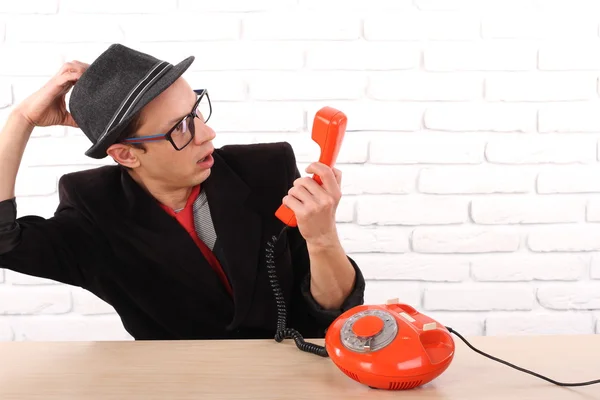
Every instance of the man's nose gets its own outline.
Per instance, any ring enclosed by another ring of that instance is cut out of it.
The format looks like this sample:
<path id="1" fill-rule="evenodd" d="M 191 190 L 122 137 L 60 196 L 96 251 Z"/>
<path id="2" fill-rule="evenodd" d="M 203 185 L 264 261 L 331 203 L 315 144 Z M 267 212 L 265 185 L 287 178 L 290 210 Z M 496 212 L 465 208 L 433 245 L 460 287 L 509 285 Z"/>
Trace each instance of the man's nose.
<path id="1" fill-rule="evenodd" d="M 198 125 L 197 128 L 197 132 L 194 139 L 196 144 L 199 145 L 207 141 L 213 140 L 214 139 L 216 135 L 213 129 L 211 128 L 207 125 L 203 123 Z"/>

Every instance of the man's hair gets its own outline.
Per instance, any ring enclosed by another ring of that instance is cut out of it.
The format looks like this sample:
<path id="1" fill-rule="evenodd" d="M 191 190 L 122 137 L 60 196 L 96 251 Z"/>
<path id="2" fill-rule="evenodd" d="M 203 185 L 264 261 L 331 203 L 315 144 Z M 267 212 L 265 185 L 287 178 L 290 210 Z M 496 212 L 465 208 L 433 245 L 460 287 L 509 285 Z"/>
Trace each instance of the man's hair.
<path id="1" fill-rule="evenodd" d="M 134 115 L 132 119 L 126 127 L 118 138 L 117 143 L 123 142 L 126 139 L 130 138 L 135 137 L 136 134 L 143 121 L 141 111 Z M 130 143 L 131 146 L 145 151 L 147 149 L 143 143 Z M 123 168 L 130 170 L 132 168 L 119 164 Z"/>
<path id="2" fill-rule="evenodd" d="M 126 139 L 135 137 L 137 131 L 142 124 L 143 121 L 141 111 L 134 115 L 132 119 L 126 127 L 118 138 L 116 143 L 122 142 Z M 130 145 L 139 149 L 145 150 L 145 147 L 143 143 L 131 143 Z"/>

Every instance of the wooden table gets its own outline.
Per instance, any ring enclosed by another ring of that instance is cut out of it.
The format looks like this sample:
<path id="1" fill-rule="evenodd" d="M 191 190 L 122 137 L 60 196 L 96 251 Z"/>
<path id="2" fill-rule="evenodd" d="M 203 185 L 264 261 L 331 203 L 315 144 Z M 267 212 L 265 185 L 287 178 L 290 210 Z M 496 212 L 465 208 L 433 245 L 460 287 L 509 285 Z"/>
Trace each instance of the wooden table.
<path id="1" fill-rule="evenodd" d="M 0 342 L 0 399 L 89 400 L 106 399 L 124 400 L 231 399 L 324 399 L 330 400 L 381 399 L 510 400 L 510 396 L 519 400 L 600 399 L 600 384 L 571 388 L 560 387 L 477 354 L 455 337 L 457 349 L 454 361 L 445 373 L 429 384 L 410 391 L 396 392 L 371 389 L 349 379 L 338 370 L 329 359 L 302 352 L 290 340 L 280 343 L 270 340 L 247 341 L 109 342 Z M 481 337 L 467 338 L 474 346 L 487 353 L 559 381 L 588 381 L 600 378 L 600 335 L 577 336 Z"/>

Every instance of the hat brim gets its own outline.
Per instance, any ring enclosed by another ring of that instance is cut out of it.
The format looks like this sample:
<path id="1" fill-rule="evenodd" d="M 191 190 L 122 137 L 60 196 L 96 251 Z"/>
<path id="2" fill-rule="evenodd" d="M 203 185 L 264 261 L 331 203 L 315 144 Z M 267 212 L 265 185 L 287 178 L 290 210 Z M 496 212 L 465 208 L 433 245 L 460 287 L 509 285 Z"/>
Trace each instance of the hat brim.
<path id="1" fill-rule="evenodd" d="M 189 67 L 194 62 L 195 56 L 190 56 L 174 66 L 143 93 L 137 103 L 126 117 L 100 140 L 91 146 L 85 153 L 86 156 L 97 159 L 101 159 L 107 156 L 107 149 L 114 144 L 123 131 L 131 121 L 134 116 L 145 106 L 175 82 Z"/>

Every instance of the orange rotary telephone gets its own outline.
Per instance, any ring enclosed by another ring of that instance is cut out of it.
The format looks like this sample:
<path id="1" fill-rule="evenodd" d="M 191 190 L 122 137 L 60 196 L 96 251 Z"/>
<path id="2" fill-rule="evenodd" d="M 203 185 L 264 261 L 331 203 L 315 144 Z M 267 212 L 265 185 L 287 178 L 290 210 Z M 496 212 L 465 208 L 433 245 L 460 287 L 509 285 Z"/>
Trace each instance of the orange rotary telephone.
<path id="1" fill-rule="evenodd" d="M 319 162 L 331 167 L 335 164 L 346 130 L 347 118 L 344 113 L 331 107 L 323 107 L 316 113 L 313 124 L 312 135 L 312 139 L 319 144 L 321 151 Z M 297 226 L 296 218 L 292 210 L 282 204 L 275 214 L 282 222 L 291 227 Z M 322 186 L 322 181 L 318 175 L 314 175 L 313 179 Z"/>
<path id="2" fill-rule="evenodd" d="M 278 319 L 275 340 L 280 342 L 287 338 L 293 339 L 300 350 L 330 358 L 340 371 L 354 380 L 373 388 L 392 390 L 403 390 L 412 389 L 434 380 L 448 368 L 454 358 L 455 346 L 451 333 L 457 336 L 473 350 L 491 359 L 560 386 L 582 386 L 600 383 L 600 380 L 577 383 L 561 383 L 496 358 L 476 349 L 456 331 L 439 323 L 406 304 L 393 300 L 384 305 L 360 305 L 346 311 L 336 318 L 328 328 L 325 335 L 325 346 L 307 343 L 298 331 L 287 327 L 285 301 L 281 287 L 278 283 L 274 259 L 274 247 L 281 236 L 286 230 L 297 226 L 295 214 L 283 204 L 276 212 L 276 216 L 285 224 L 278 236 L 273 236 L 267 247 L 267 269 L 277 308 Z M 317 112 L 313 126 L 312 137 L 321 147 L 320 161 L 333 168 L 345 133 L 347 118 L 342 112 L 330 107 L 324 107 Z M 314 179 L 322 185 L 320 178 L 315 175 Z"/>
<path id="3" fill-rule="evenodd" d="M 396 390 L 411 389 L 429 382 L 444 372 L 453 360 L 455 347 L 453 339 L 446 328 L 408 305 L 392 300 L 386 305 L 361 305 L 349 310 L 336 319 L 327 330 L 325 341 L 325 347 L 334 364 L 345 374 L 356 381 L 374 388 Z"/>

